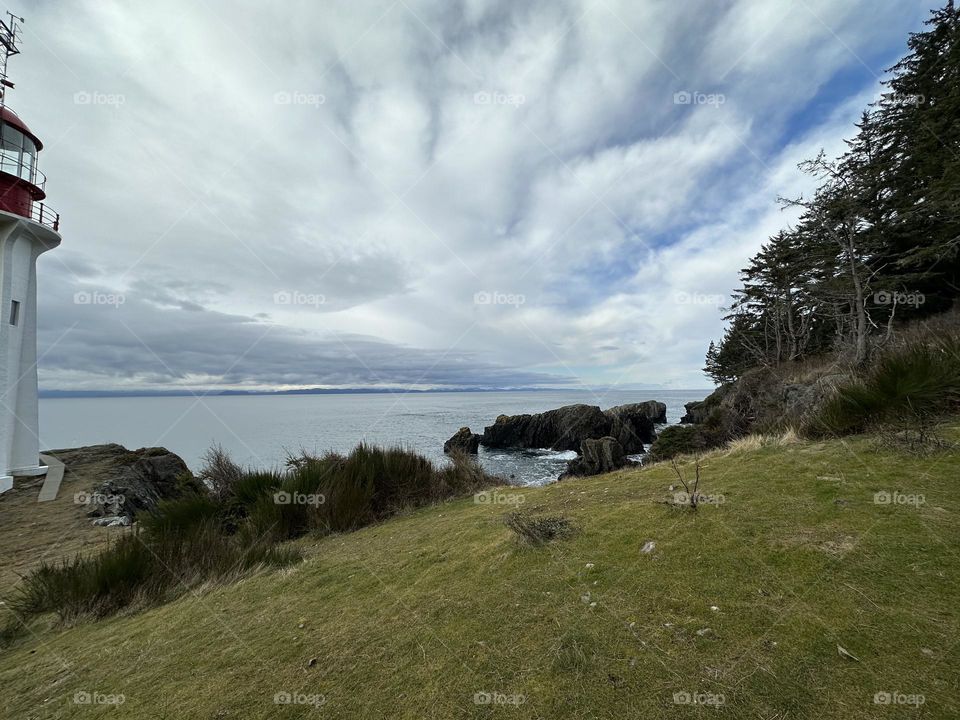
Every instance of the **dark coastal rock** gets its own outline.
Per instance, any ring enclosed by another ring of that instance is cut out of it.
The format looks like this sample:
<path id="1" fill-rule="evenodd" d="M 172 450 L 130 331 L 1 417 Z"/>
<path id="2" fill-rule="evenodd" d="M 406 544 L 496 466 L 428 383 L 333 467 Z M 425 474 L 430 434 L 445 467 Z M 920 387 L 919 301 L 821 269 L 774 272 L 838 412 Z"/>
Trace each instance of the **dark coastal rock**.
<path id="1" fill-rule="evenodd" d="M 682 453 L 699 452 L 722 445 L 733 439 L 753 433 L 779 433 L 791 428 L 802 430 L 815 425 L 818 412 L 834 394 L 838 385 L 850 380 L 850 376 L 827 369 L 815 370 L 800 376 L 773 368 L 755 368 L 745 373 L 737 380 L 719 387 L 702 401 L 686 404 L 687 412 L 680 421 L 686 426 L 667 428 L 650 450 L 651 459 L 661 461 Z"/>
<path id="2" fill-rule="evenodd" d="M 613 437 L 606 436 L 598 439 L 586 439 L 581 443 L 580 456 L 569 462 L 565 471 L 559 478 L 599 475 L 637 464 L 627 458 L 623 446 Z"/>
<path id="3" fill-rule="evenodd" d="M 656 437 L 654 423 L 666 423 L 666 407 L 664 403 L 653 401 L 623 405 L 611 408 L 603 412 L 610 422 L 607 435 L 615 438 L 623 447 L 627 454 L 635 454 L 644 452 L 645 445 L 653 442 Z"/>
<path id="4" fill-rule="evenodd" d="M 162 500 L 180 497 L 186 492 L 202 489 L 180 457 L 163 447 L 143 448 L 131 451 L 118 444 L 107 444 L 68 449 L 48 451 L 66 465 L 65 474 L 79 474 L 96 479 L 88 491 L 78 494 L 78 501 L 88 505 L 88 516 L 111 519 L 108 524 L 130 524 L 124 518 L 131 519 L 138 513 L 152 510 Z"/>
<path id="5" fill-rule="evenodd" d="M 644 453 L 645 444 L 653 442 L 656 436 L 653 424 L 666 421 L 666 405 L 660 402 L 648 401 L 618 406 L 602 411 L 599 407 L 582 404 L 566 406 L 542 413 L 511 416 L 500 415 L 492 426 L 486 427 L 480 442 L 485 446 L 495 448 L 545 448 L 562 451 L 572 450 L 579 451 L 584 440 L 611 436 L 620 443 L 626 454 Z"/>
<path id="6" fill-rule="evenodd" d="M 653 400 L 643 402 L 627 404 L 611 408 L 604 412 L 621 415 L 626 414 L 639 415 L 643 415 L 650 419 L 653 423 L 659 424 L 663 424 L 667 422 L 666 412 L 667 407 L 665 403 Z"/>
<path id="7" fill-rule="evenodd" d="M 469 427 L 462 427 L 449 439 L 444 444 L 443 449 L 444 453 L 449 453 L 453 451 L 459 451 L 477 455 L 479 447 L 481 435 L 471 431 Z"/>
<path id="8" fill-rule="evenodd" d="M 493 425 L 485 428 L 481 441 L 484 446 L 495 448 L 545 448 L 562 451 L 569 450 L 578 450 L 584 439 L 602 437 L 608 433 L 610 421 L 598 407 L 580 404 L 563 407 L 542 413 L 511 416 L 503 415 L 498 417 Z"/>
<path id="9" fill-rule="evenodd" d="M 686 412 L 680 419 L 680 424 L 692 424 L 701 423 L 705 421 L 709 415 L 711 409 L 705 401 L 695 401 L 684 404 Z"/>

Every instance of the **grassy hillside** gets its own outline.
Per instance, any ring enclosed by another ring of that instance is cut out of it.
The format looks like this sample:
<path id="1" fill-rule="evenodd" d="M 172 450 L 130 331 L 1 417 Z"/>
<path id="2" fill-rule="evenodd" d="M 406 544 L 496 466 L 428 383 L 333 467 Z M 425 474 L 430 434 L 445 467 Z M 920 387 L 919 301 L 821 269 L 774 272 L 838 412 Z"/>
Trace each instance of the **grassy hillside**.
<path id="1" fill-rule="evenodd" d="M 666 505 L 675 476 L 668 466 L 563 482 L 540 489 L 503 489 L 522 496 L 525 511 L 567 515 L 579 529 L 573 537 L 538 548 L 522 546 L 501 521 L 514 506 L 465 500 L 424 509 L 348 535 L 298 541 L 308 558 L 298 566 L 195 592 L 160 608 L 65 629 L 41 628 L 0 654 L 1 714 L 10 718 L 499 718 L 960 718 L 960 558 L 960 451 L 919 458 L 898 454 L 863 436 L 852 440 L 750 447 L 710 455 L 703 464 L 701 491 L 723 500 L 695 512 Z M 876 693 L 924 696 L 920 707 L 874 703 Z M 877 504 L 875 492 L 920 496 L 915 504 Z M 275 704 L 277 693 L 289 693 L 310 704 Z M 721 705 L 676 703 L 686 693 Z M 74 699 L 118 700 L 123 704 L 85 704 Z M 960 427 L 946 431 L 960 440 Z"/>

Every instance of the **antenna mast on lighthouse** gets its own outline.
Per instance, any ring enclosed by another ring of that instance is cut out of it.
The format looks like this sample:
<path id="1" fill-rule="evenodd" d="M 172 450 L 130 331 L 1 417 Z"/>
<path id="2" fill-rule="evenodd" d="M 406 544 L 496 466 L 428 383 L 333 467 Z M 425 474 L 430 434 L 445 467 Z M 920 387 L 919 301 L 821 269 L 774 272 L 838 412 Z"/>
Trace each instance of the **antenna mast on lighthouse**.
<path id="1" fill-rule="evenodd" d="M 8 11 L 8 20 L 0 20 L 0 108 L 4 107 L 6 90 L 14 87 L 13 82 L 8 79 L 7 70 L 8 61 L 10 57 L 19 53 L 18 43 L 21 39 L 21 25 L 24 21 L 23 17 L 19 17 Z"/>

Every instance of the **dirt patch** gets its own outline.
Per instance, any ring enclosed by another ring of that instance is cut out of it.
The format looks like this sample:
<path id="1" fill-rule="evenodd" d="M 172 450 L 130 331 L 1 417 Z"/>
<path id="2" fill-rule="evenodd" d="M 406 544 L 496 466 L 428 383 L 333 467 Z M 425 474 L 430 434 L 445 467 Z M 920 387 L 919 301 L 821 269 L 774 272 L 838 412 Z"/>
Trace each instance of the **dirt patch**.
<path id="1" fill-rule="evenodd" d="M 148 510 L 161 498 L 177 496 L 183 489 L 179 476 L 188 471 L 182 459 L 163 448 L 147 448 L 131 451 L 120 445 L 110 444 L 46 452 L 65 464 L 65 472 L 57 497 L 52 501 L 37 502 L 44 478 L 16 478 L 13 489 L 0 495 L 0 596 L 7 595 L 22 575 L 44 560 L 53 561 L 96 550 L 130 528 L 94 526 L 92 516 L 119 515 L 133 516 L 137 511 Z"/>
<path id="2" fill-rule="evenodd" d="M 856 544 L 856 538 L 850 535 L 821 528 L 804 528 L 781 540 L 777 544 L 786 547 L 803 547 L 813 549 L 835 557 L 841 557 L 853 549 Z"/>
<path id="3" fill-rule="evenodd" d="M 0 595 L 6 595 L 26 572 L 42 560 L 55 560 L 94 550 L 128 529 L 95 527 L 87 514 L 87 506 L 75 501 L 75 495 L 89 491 L 102 476 L 95 464 L 90 467 L 66 472 L 56 500 L 40 503 L 37 500 L 44 478 L 17 478 L 13 489 L 0 495 L 0 545 L 3 549 L 0 559 Z"/>

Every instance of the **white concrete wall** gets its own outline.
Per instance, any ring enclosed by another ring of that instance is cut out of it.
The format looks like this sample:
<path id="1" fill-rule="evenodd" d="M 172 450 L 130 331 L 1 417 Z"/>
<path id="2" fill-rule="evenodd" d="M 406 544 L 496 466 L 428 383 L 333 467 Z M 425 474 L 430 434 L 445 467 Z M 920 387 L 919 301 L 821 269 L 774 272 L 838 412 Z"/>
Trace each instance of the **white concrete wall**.
<path id="1" fill-rule="evenodd" d="M 41 253 L 58 245 L 61 237 L 45 226 L 9 213 L 0 212 L 0 492 L 10 488 L 13 475 L 37 473 L 40 469 L 37 387 L 37 292 L 36 259 Z M 20 305 L 17 325 L 10 324 L 11 301 L 19 301 Z"/>

